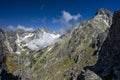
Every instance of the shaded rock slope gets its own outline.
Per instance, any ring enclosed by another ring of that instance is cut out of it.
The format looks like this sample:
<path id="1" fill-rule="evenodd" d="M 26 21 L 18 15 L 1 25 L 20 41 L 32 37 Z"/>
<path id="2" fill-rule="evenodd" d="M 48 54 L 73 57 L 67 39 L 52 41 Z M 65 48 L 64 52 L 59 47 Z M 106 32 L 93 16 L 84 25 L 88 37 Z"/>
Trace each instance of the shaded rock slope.
<path id="1" fill-rule="evenodd" d="M 87 68 L 90 69 L 103 78 L 103 80 L 120 80 L 120 11 L 116 11 L 113 16 L 113 20 L 112 25 L 109 31 L 108 35 L 101 48 L 98 52 L 98 56 L 99 56 L 97 63 L 96 62 L 95 66 L 89 67 Z"/>

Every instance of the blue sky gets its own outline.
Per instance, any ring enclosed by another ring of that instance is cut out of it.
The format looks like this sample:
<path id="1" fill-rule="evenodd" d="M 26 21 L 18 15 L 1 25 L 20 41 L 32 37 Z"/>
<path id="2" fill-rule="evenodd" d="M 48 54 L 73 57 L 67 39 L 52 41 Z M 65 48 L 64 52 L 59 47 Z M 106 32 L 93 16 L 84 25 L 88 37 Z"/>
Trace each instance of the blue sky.
<path id="1" fill-rule="evenodd" d="M 79 22 L 83 20 L 84 19 L 92 18 L 94 16 L 95 12 L 101 8 L 105 8 L 113 12 L 116 10 L 120 9 L 120 0 L 0 0 L 0 27 L 8 28 L 9 26 L 12 30 L 12 26 L 13 28 L 18 27 L 32 27 L 29 29 L 40 27 L 46 27 L 53 30 L 58 31 L 63 28 L 64 28 L 68 27 L 77 22 Z"/>

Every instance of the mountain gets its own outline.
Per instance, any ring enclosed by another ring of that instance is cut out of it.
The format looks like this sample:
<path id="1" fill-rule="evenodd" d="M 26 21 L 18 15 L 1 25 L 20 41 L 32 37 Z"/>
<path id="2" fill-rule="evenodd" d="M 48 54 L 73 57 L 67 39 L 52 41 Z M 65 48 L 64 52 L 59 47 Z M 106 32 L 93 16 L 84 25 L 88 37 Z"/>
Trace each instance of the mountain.
<path id="1" fill-rule="evenodd" d="M 107 37 L 103 44 L 101 48 L 98 52 L 99 56 L 97 63 L 93 66 L 89 68 L 89 69 L 93 70 L 96 74 L 100 75 L 103 79 L 104 80 L 119 80 L 120 78 L 120 63 L 119 65 L 120 57 L 120 51 L 119 53 L 120 47 L 120 11 L 116 11 L 113 16 L 113 21 Z"/>
<path id="2" fill-rule="evenodd" d="M 4 67 L 5 65 L 5 55 L 6 47 L 4 43 L 4 42 L 6 38 L 4 32 L 1 28 L 0 31 L 0 69 L 6 68 Z"/>
<path id="3" fill-rule="evenodd" d="M 7 46 L 3 49 L 6 60 L 5 59 L 4 63 L 6 66 L 6 71 L 10 73 L 16 77 L 19 77 L 20 80 L 119 80 L 119 49 L 120 45 L 119 44 L 120 17 L 120 11 L 116 11 L 114 14 L 108 10 L 102 8 L 96 12 L 94 17 L 91 19 L 85 20 L 80 23 L 73 25 L 73 27 L 65 34 L 60 36 L 60 35 L 54 32 L 47 29 L 42 29 L 40 28 L 35 31 L 31 32 L 27 32 L 23 30 L 18 30 L 15 32 L 6 32 L 2 33 L 3 29 L 1 32 L 3 37 L 7 36 L 5 40 L 1 39 L 0 40 L 3 45 Z M 7 41 L 9 44 L 3 44 L 5 42 L 3 41 Z M 3 60 L 2 57 L 1 60 Z M 13 50 L 10 49 L 12 48 Z M 2 51 L 1 54 L 3 53 Z M 18 54 L 15 53 L 20 53 Z"/>
<path id="4" fill-rule="evenodd" d="M 8 53 L 10 48 L 9 49 L 9 45 L 7 41 L 7 37 L 5 32 L 1 29 L 0 30 L 0 80 L 19 80 L 18 76 L 14 76 L 11 72 L 10 74 L 6 64 L 6 53 Z"/>
<path id="5" fill-rule="evenodd" d="M 60 35 L 54 32 L 49 30 L 50 29 L 47 29 L 43 28 L 45 29 L 39 28 L 34 31 L 26 31 L 22 29 L 18 29 L 17 31 L 13 32 L 7 32 L 8 38 L 8 40 L 11 44 L 12 42 L 11 47 L 13 50 L 10 51 L 14 51 L 16 53 L 20 54 L 21 51 L 31 50 L 35 50 L 37 51 L 46 47 L 58 41 L 58 39 L 60 36 Z"/>

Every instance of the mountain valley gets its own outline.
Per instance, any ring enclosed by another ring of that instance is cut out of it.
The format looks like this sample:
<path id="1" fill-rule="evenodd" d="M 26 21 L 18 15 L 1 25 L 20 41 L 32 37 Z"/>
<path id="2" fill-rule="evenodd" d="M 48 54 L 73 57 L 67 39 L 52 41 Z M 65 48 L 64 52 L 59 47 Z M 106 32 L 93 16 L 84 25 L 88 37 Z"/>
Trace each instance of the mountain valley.
<path id="1" fill-rule="evenodd" d="M 113 13 L 107 9 L 101 8 L 101 9 L 97 11 L 92 19 L 85 20 L 81 22 L 74 25 L 71 28 L 66 34 L 62 35 L 53 31 L 49 30 L 50 29 L 39 28 L 34 31 L 26 31 L 21 29 L 14 31 L 6 31 L 2 29 L 0 29 L 0 74 L 1 80 L 120 80 L 120 51 L 119 53 L 120 47 L 120 11 L 116 11 Z M 9 76 L 8 78 L 4 76 Z"/>

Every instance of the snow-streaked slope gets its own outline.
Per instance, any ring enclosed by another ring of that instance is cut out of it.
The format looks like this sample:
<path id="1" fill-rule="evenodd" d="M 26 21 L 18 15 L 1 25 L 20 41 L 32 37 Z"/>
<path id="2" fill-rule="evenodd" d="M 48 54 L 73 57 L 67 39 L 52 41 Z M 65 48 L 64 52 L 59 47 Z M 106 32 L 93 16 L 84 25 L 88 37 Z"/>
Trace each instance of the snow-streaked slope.
<path id="1" fill-rule="evenodd" d="M 57 35 L 54 31 L 53 33 L 48 31 L 48 32 L 43 29 L 42 29 L 36 32 L 25 32 L 21 34 L 17 34 L 17 38 L 16 43 L 19 48 L 23 51 L 27 49 L 27 48 L 33 50 L 39 50 L 44 48 L 50 45 L 55 43 L 56 42 L 60 40 L 58 39 L 60 36 L 58 33 Z"/>
<path id="2" fill-rule="evenodd" d="M 36 50 L 41 49 L 54 43 L 58 41 L 58 38 L 61 36 L 58 34 L 53 34 L 44 32 L 43 34 L 42 32 L 42 36 L 40 33 L 39 38 L 33 40 L 27 43 L 28 48 L 32 50 Z"/>

